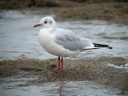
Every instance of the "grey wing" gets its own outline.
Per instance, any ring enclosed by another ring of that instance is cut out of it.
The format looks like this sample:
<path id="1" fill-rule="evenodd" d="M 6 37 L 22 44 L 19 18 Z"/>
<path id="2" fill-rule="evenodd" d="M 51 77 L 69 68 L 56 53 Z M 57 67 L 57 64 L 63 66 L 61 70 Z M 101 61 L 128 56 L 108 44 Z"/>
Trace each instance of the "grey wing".
<path id="1" fill-rule="evenodd" d="M 54 34 L 54 41 L 58 44 L 62 46 L 66 49 L 70 50 L 71 51 L 83 50 L 90 47 L 91 46 L 92 46 L 90 41 L 87 40 L 83 38 L 78 37 L 78 36 L 71 31 L 69 30 L 64 30 L 61 29 L 57 30 Z"/>

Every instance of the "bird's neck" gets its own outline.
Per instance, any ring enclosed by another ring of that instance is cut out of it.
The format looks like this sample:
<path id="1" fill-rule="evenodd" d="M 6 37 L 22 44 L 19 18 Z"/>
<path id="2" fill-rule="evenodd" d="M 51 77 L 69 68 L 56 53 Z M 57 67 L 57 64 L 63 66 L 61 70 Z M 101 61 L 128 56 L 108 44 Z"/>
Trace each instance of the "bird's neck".
<path id="1" fill-rule="evenodd" d="M 57 26 L 55 23 L 53 26 L 48 29 L 50 33 L 52 33 L 56 30 Z"/>

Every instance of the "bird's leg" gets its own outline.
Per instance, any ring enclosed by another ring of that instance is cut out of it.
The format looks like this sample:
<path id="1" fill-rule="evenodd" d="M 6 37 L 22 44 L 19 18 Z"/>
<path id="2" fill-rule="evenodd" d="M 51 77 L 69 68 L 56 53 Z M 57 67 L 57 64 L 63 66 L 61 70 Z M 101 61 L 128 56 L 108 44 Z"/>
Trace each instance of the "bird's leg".
<path id="1" fill-rule="evenodd" d="M 63 62 L 63 58 L 61 59 L 61 57 L 60 56 L 58 56 L 58 68 L 57 69 L 54 69 L 52 71 L 57 73 L 63 73 L 63 69 L 62 69 L 63 68 L 63 63 L 62 62 Z M 62 63 L 62 64 L 61 63 Z"/>
<path id="2" fill-rule="evenodd" d="M 61 70 L 63 74 L 63 57 L 61 57 Z"/>
<path id="3" fill-rule="evenodd" d="M 59 55 L 58 57 L 58 70 L 62 69 L 61 68 L 61 65 L 60 62 L 61 64 L 60 59 L 61 59 Z"/>

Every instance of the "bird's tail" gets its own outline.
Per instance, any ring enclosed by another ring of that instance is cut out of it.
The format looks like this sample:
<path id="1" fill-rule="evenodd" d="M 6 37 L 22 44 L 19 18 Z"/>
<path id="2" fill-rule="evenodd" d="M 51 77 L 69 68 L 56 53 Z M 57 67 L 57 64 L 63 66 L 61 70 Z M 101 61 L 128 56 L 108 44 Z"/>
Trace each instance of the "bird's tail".
<path id="1" fill-rule="evenodd" d="M 111 49 L 113 48 L 108 45 L 101 44 L 93 43 L 94 45 L 94 47 L 101 48 L 107 48 Z"/>

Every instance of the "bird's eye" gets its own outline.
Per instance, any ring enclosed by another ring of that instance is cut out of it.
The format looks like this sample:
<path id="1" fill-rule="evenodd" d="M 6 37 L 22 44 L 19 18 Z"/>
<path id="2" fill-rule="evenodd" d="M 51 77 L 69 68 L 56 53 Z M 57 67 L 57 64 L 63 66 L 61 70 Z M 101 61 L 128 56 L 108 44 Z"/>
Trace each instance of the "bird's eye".
<path id="1" fill-rule="evenodd" d="M 44 21 L 45 24 L 47 24 L 47 21 Z"/>

